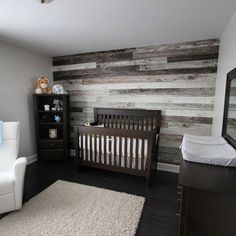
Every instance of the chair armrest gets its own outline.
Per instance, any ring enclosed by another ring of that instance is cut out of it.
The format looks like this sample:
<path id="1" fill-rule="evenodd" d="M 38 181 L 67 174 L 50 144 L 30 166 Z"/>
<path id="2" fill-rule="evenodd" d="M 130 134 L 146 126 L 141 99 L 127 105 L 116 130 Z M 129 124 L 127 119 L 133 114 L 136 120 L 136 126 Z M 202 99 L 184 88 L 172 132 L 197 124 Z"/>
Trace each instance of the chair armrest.
<path id="1" fill-rule="evenodd" d="M 20 209 L 22 205 L 22 199 L 23 193 L 24 181 L 26 165 L 27 161 L 26 157 L 21 157 L 16 160 L 14 164 L 14 170 L 15 188 L 15 201 L 16 209 Z"/>

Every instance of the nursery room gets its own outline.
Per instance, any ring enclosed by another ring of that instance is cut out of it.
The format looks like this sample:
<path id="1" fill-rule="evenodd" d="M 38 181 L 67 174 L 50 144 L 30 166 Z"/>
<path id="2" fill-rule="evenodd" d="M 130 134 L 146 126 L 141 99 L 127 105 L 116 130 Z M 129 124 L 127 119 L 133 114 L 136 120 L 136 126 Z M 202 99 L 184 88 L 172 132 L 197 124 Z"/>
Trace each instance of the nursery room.
<path id="1" fill-rule="evenodd" d="M 96 0 L 8 0 L 1 2 L 0 11 L 0 220 L 0 236 L 7 236 L 65 236 L 236 236 L 236 28 L 236 0 Z"/>

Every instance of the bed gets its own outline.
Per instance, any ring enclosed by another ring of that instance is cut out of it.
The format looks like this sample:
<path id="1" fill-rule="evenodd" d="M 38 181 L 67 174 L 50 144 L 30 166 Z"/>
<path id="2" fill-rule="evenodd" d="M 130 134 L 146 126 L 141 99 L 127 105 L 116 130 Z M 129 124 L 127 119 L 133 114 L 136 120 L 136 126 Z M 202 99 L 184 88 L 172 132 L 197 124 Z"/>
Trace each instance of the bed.
<path id="1" fill-rule="evenodd" d="M 160 110 L 123 109 L 101 108 L 94 108 L 94 121 L 100 127 L 90 126 L 74 126 L 75 143 L 76 157 L 80 166 L 86 166 L 135 175 L 145 177 L 147 185 L 149 185 L 152 172 L 156 170 L 158 155 L 159 132 L 160 130 L 161 114 Z"/>

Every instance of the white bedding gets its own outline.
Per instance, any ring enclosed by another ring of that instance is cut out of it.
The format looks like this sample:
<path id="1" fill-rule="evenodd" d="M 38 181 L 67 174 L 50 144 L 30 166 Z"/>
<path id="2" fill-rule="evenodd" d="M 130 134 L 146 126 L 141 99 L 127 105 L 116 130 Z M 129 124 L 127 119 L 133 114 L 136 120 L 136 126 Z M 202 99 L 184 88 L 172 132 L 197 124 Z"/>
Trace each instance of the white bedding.
<path id="1" fill-rule="evenodd" d="M 183 158 L 188 161 L 196 162 L 215 165 L 226 166 L 236 166 L 236 150 L 230 145 L 229 145 L 225 139 L 221 137 L 211 136 L 198 136 L 186 134 L 185 133 L 181 147 L 182 155 L 183 153 Z"/>
<path id="2" fill-rule="evenodd" d="M 136 167 L 135 166 L 136 160 L 136 139 L 133 139 L 127 138 L 127 161 L 126 159 L 127 166 L 130 166 L 130 155 L 132 152 L 132 168 Z M 116 163 L 119 163 L 120 156 L 121 158 L 121 166 L 125 168 L 125 138 L 121 138 L 121 142 L 122 146 L 121 153 L 120 152 L 120 141 L 118 137 L 117 136 L 116 145 Z M 99 153 L 99 137 L 95 137 L 93 134 L 91 138 L 92 142 L 92 153 L 90 150 L 90 136 L 88 135 L 87 145 L 88 155 L 88 160 L 90 161 L 95 155 L 95 148 L 97 153 Z M 109 161 L 109 156 L 111 157 L 112 165 L 116 164 L 115 163 L 114 154 L 114 144 L 115 138 L 116 137 L 112 136 L 110 138 L 106 137 L 106 145 L 107 163 L 110 164 Z M 138 138 L 138 161 L 137 159 L 138 165 L 138 169 L 141 169 L 142 144 L 142 140 Z M 101 157 L 103 165 L 105 163 L 104 154 L 104 136 L 102 136 L 101 139 Z M 79 146 L 81 150 L 81 147 L 84 153 L 84 159 L 85 157 L 85 146 L 86 148 L 85 136 L 83 136 L 83 146 L 82 148 L 81 135 L 79 138 Z M 148 140 L 146 138 L 144 141 L 144 167 L 146 163 L 147 151 Z M 131 140 L 133 143 L 133 147 L 131 151 L 130 149 L 130 144 Z M 99 154 L 97 154 L 97 159 L 94 161 L 99 162 Z M 95 138 L 97 143 L 96 148 L 95 145 Z M 91 152 L 92 156 L 90 157 Z"/>
<path id="3" fill-rule="evenodd" d="M 130 167 L 130 159 L 128 156 L 126 159 L 126 164 L 125 161 L 125 157 L 123 156 L 116 156 L 116 160 L 113 154 L 108 155 L 107 153 L 106 159 L 106 163 L 109 165 L 117 165 L 123 167 Z M 134 157 L 132 160 L 132 168 L 138 169 L 141 170 L 142 168 L 142 160 L 143 162 L 143 167 L 145 170 L 146 166 L 146 155 L 143 160 L 141 158 L 137 158 L 137 167 L 136 164 L 136 160 Z M 95 152 L 92 151 L 92 155 L 90 158 L 90 150 L 88 153 L 88 161 L 92 161 L 96 163 L 100 163 L 99 159 L 99 155 L 97 152 L 97 156 L 95 159 Z M 104 164 L 105 164 L 105 160 L 104 153 L 101 153 L 101 163 Z M 83 148 L 84 158 L 83 158 L 85 161 L 85 151 Z M 110 164 L 110 160 L 111 158 L 111 162 Z"/>

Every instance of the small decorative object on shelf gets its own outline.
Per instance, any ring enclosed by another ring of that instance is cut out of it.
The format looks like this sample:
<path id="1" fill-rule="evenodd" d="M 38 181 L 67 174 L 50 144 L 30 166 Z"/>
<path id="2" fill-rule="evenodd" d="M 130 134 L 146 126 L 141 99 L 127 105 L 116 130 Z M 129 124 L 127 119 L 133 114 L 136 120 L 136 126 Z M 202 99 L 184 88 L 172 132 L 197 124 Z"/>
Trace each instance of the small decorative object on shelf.
<path id="1" fill-rule="evenodd" d="M 35 123 L 36 133 L 37 148 L 38 160 L 53 161 L 62 161 L 68 159 L 70 154 L 69 141 L 70 141 L 69 136 L 70 132 L 69 125 L 69 116 L 70 112 L 69 105 L 69 95 L 62 94 L 58 95 L 52 94 L 33 94 L 34 104 Z M 44 109 L 46 104 L 46 110 Z"/>
<path id="2" fill-rule="evenodd" d="M 56 139 L 57 137 L 57 129 L 49 129 L 49 138 L 52 139 Z"/>
<path id="3" fill-rule="evenodd" d="M 60 123 L 61 121 L 61 117 L 57 115 L 56 116 L 55 114 L 54 119 L 56 123 Z"/>
<path id="4" fill-rule="evenodd" d="M 63 109 L 63 101 L 62 101 L 58 99 L 54 99 L 53 104 L 54 105 L 55 105 L 52 109 L 52 111 L 62 111 Z"/>
<path id="5" fill-rule="evenodd" d="M 54 95 L 55 94 L 67 94 L 67 93 L 64 89 L 62 85 L 58 84 L 54 85 L 52 89 Z"/>
<path id="6" fill-rule="evenodd" d="M 44 110 L 46 111 L 50 111 L 50 105 L 44 105 Z"/>
<path id="7" fill-rule="evenodd" d="M 35 91 L 36 94 L 52 94 L 52 89 L 48 87 L 49 80 L 47 79 L 49 78 L 43 77 L 39 77 L 37 81 L 37 87 Z"/>

